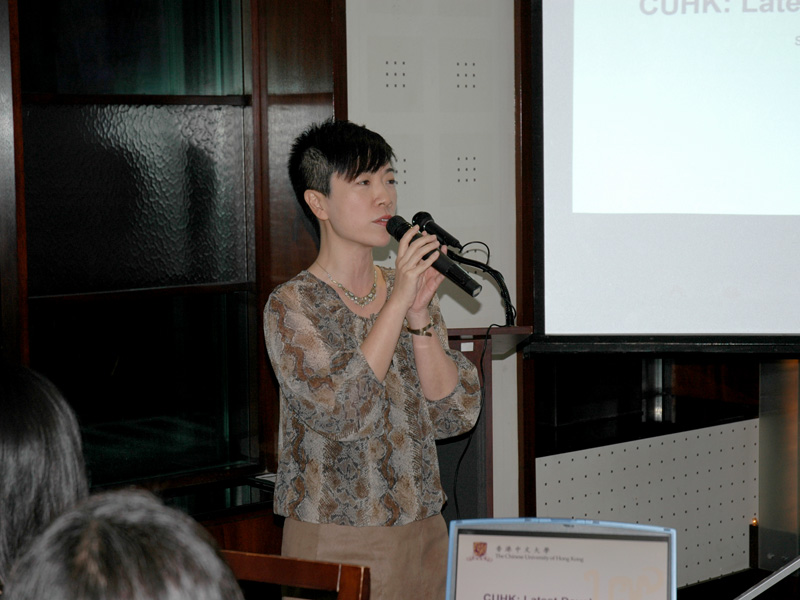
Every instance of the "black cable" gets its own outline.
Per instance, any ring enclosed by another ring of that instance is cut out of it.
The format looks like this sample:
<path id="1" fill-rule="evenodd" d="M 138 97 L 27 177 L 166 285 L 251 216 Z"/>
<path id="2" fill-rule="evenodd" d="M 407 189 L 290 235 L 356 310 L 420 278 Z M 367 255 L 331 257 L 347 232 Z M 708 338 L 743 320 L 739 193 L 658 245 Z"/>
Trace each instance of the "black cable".
<path id="1" fill-rule="evenodd" d="M 455 262 L 473 267 L 482 270 L 493 278 L 497 283 L 500 289 L 500 293 L 504 304 L 506 316 L 506 326 L 513 326 L 516 318 L 516 310 L 512 303 L 508 289 L 502 274 L 488 265 L 488 261 L 485 263 L 466 258 L 455 252 L 448 252 L 447 256 Z M 481 242 L 470 242 L 470 244 L 479 243 L 486 245 Z M 488 248 L 487 250 L 487 258 L 488 256 Z"/>
<path id="2" fill-rule="evenodd" d="M 490 263 L 490 251 L 489 246 L 485 243 L 481 241 L 470 241 L 462 246 L 460 253 L 463 254 L 470 245 L 475 245 L 475 244 L 483 246 L 485 250 L 487 258 L 486 259 L 486 264 Z"/>
<path id="3" fill-rule="evenodd" d="M 467 435 L 466 443 L 457 462 L 454 473 L 453 496 L 453 501 L 456 514 L 456 519 L 460 519 L 460 510 L 458 502 L 458 479 L 461 465 L 480 422 L 484 410 L 486 394 L 486 388 L 484 362 L 487 348 L 489 345 L 489 340 L 490 332 L 493 328 L 502 326 L 495 324 L 491 324 L 487 329 L 484 335 L 484 342 L 479 361 L 479 367 L 481 383 L 481 389 L 479 413 L 474 426 Z"/>
<path id="4" fill-rule="evenodd" d="M 503 276 L 499 271 L 489 267 L 490 249 L 486 243 L 478 241 L 472 241 L 462 246 L 461 252 L 470 245 L 479 244 L 485 248 L 487 259 L 485 263 L 466 258 L 455 252 L 448 252 L 447 256 L 453 261 L 479 269 L 491 276 L 497 282 L 504 305 L 506 318 L 506 326 L 513 326 L 516 318 L 516 310 L 511 300 L 509 292 Z M 486 394 L 486 388 L 484 362 L 489 340 L 490 333 L 493 328 L 503 326 L 496 324 L 492 324 L 487 328 L 484 338 L 484 344 L 480 355 L 479 366 L 481 385 L 480 407 L 478 417 L 475 425 L 467 435 L 466 443 L 457 462 L 454 473 L 453 500 L 456 515 L 456 519 L 460 519 L 460 508 L 458 502 L 458 479 L 461 465 L 470 445 L 484 411 Z"/>

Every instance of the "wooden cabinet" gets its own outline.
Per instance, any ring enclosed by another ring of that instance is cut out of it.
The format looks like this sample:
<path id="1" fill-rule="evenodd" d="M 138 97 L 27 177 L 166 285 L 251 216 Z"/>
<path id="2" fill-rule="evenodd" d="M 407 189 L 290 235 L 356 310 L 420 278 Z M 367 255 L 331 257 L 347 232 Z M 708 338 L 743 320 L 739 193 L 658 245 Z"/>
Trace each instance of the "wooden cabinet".
<path id="1" fill-rule="evenodd" d="M 274 515 L 271 508 L 264 507 L 259 509 L 241 514 L 233 514 L 200 521 L 215 539 L 221 548 L 225 549 L 266 554 L 280 554 L 281 547 L 283 519 Z"/>

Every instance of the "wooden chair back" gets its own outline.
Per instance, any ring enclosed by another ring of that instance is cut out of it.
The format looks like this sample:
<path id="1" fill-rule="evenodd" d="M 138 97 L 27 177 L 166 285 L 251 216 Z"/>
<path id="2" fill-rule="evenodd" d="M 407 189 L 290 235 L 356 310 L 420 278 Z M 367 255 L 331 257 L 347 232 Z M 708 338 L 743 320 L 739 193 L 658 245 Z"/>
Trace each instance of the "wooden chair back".
<path id="1" fill-rule="evenodd" d="M 298 559 L 269 554 L 262 554 L 229 550 L 221 550 L 222 554 L 237 580 L 289 586 L 308 589 L 337 592 L 336 600 L 370 600 L 370 576 L 368 567 L 328 562 Z"/>

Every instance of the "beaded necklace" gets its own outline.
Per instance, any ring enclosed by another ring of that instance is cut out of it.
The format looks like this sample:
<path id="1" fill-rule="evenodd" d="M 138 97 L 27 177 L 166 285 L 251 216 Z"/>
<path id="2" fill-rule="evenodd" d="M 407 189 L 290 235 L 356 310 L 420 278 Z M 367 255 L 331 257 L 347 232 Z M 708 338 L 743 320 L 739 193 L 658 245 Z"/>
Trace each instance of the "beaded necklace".
<path id="1" fill-rule="evenodd" d="M 327 275 L 331 282 L 335 285 L 352 301 L 359 306 L 363 307 L 369 304 L 375 299 L 377 291 L 377 269 L 373 267 L 374 280 L 370 291 L 366 296 L 360 297 L 356 295 L 332 277 L 332 276 L 321 264 L 317 263 Z"/>

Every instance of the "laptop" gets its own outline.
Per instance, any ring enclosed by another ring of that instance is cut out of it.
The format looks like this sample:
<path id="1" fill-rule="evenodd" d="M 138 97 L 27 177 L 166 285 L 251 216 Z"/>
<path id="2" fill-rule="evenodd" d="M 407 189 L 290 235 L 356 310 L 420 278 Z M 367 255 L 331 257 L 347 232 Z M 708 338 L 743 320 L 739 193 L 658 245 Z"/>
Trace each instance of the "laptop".
<path id="1" fill-rule="evenodd" d="M 542 600 L 546 599 L 603 600 L 634 598 L 641 600 L 677 600 L 676 533 L 674 529 L 656 526 L 576 519 L 511 518 L 505 519 L 451 520 L 450 531 L 446 600 Z"/>

